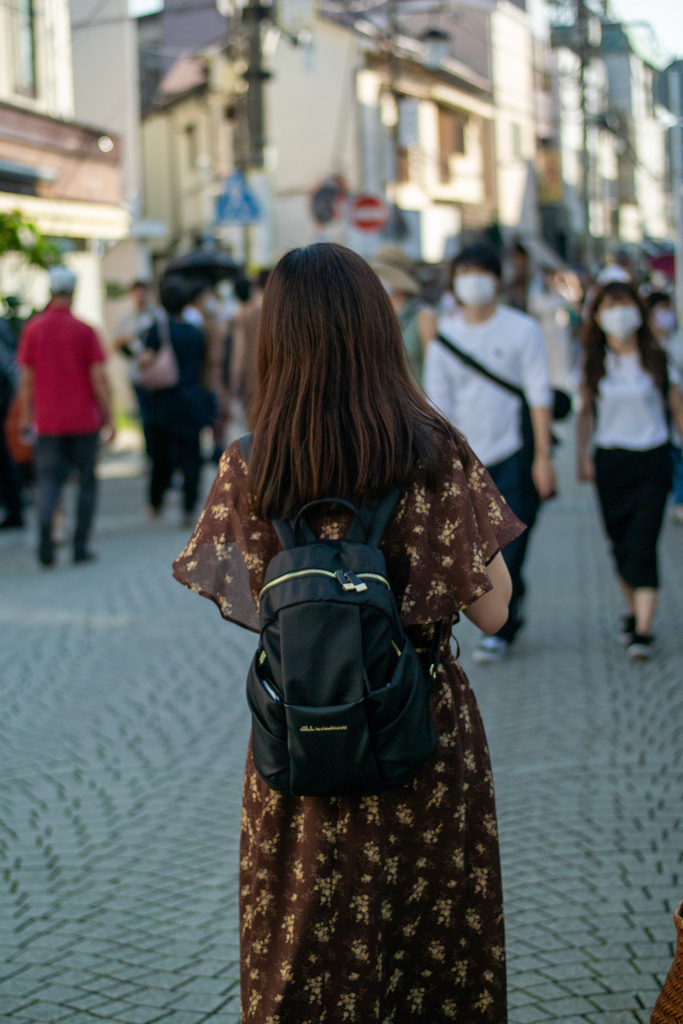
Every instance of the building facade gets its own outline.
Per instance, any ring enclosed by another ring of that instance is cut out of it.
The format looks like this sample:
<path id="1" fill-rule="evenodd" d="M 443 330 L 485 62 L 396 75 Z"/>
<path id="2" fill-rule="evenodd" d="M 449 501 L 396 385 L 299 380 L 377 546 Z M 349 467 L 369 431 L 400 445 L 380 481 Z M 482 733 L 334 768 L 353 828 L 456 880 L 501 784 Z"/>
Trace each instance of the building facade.
<path id="1" fill-rule="evenodd" d="M 118 136 L 74 121 L 69 12 L 66 0 L 49 0 L 34 6 L 32 0 L 20 0 L 18 4 L 0 6 L 0 212 L 19 211 L 62 248 L 64 260 L 76 270 L 80 281 L 75 303 L 79 313 L 98 325 L 103 322 L 102 256 L 107 245 L 127 235 L 129 216 L 121 204 L 120 166 L 121 154 Z M 19 293 L 26 302 L 39 306 L 47 297 L 46 274 L 26 270 L 19 260 L 8 254 L 0 263 L 0 293 Z"/>

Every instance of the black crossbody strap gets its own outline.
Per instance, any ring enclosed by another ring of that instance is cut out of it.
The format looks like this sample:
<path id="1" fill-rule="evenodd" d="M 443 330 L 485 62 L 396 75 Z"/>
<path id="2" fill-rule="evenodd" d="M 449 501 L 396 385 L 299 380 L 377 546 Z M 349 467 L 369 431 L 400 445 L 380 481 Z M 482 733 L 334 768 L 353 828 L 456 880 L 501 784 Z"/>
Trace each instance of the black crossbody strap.
<path id="1" fill-rule="evenodd" d="M 500 377 L 480 363 L 473 357 L 461 349 L 454 343 L 439 333 L 436 337 L 439 342 L 468 367 L 522 400 L 523 403 L 528 404 L 524 391 L 519 387 Z"/>

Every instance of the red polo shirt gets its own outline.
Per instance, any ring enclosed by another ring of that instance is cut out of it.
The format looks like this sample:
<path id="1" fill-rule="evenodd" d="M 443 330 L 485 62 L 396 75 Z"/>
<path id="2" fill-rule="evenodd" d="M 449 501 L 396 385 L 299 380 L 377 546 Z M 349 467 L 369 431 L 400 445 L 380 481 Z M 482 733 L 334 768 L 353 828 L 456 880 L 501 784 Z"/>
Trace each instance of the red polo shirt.
<path id="1" fill-rule="evenodd" d="M 34 371 L 34 408 L 38 435 L 68 435 L 97 432 L 102 425 L 102 414 L 91 382 L 90 369 L 93 364 L 103 362 L 105 357 L 95 331 L 90 326 L 75 318 L 68 308 L 48 307 L 44 312 L 30 321 L 23 332 L 18 355 L 18 362 Z"/>

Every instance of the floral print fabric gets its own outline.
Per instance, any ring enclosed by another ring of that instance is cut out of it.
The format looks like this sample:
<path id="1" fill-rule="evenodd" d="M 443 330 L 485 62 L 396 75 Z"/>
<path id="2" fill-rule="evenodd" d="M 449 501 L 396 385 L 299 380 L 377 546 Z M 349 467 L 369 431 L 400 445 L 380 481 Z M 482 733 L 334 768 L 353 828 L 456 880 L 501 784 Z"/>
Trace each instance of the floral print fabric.
<path id="1" fill-rule="evenodd" d="M 411 786 L 373 796 L 333 798 L 298 797 L 271 791 L 255 770 L 249 746 L 244 783 L 240 872 L 242 1019 L 245 1024 L 378 1024 L 505 1023 L 506 1013 L 503 913 L 493 786 L 486 742 L 474 695 L 446 640 L 432 695 L 432 708 L 439 748 Z M 523 529 L 465 443 L 444 442 L 442 483 L 437 492 L 429 491 L 419 467 L 391 519 L 381 545 L 406 633 L 426 656 L 436 621 L 450 622 L 456 613 L 490 589 L 486 566 L 498 551 Z M 258 630 L 258 597 L 268 562 L 280 548 L 273 526 L 255 518 L 248 508 L 246 470 L 236 443 L 227 450 L 195 533 L 173 568 L 177 580 L 216 602 L 224 617 Z M 311 524 L 319 536 L 344 536 L 350 517 L 325 511 Z"/>

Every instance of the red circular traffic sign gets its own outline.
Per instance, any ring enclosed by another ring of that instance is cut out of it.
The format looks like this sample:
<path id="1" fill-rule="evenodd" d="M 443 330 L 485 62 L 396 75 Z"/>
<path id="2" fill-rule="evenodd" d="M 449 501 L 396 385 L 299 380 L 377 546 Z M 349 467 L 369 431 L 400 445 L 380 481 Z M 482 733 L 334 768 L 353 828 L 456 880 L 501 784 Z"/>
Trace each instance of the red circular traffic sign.
<path id="1" fill-rule="evenodd" d="M 352 201 L 350 218 L 351 224 L 358 230 L 368 232 L 375 232 L 380 230 L 386 225 L 389 213 L 387 205 L 382 199 L 376 196 L 365 194 L 357 197 Z"/>

